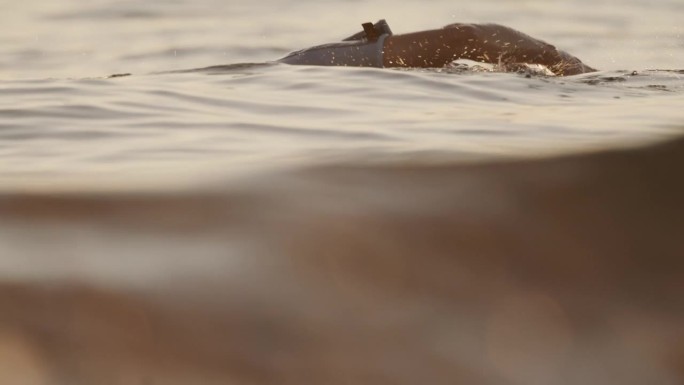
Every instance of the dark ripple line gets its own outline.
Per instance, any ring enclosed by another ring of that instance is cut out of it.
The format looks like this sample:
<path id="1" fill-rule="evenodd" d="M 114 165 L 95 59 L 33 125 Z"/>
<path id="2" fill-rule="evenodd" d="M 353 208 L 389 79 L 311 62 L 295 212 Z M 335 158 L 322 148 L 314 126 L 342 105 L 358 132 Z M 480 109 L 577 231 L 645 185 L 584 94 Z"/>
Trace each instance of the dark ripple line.
<path id="1" fill-rule="evenodd" d="M 124 9 L 108 9 L 101 9 L 85 10 L 81 9 L 77 12 L 67 12 L 49 15 L 45 16 L 44 19 L 49 20 L 65 21 L 80 20 L 91 20 L 95 19 L 102 20 L 133 19 L 152 19 L 170 16 L 161 12 L 133 9 L 126 10 Z"/>
<path id="2" fill-rule="evenodd" d="M 87 140 L 107 138 L 118 138 L 122 136 L 121 133 L 89 130 L 67 131 L 61 130 L 57 131 L 51 130 L 41 130 L 30 129 L 22 131 L 5 133 L 0 132 L 0 139 L 11 141 L 21 141 L 37 139 L 47 139 L 76 140 Z"/>
<path id="3" fill-rule="evenodd" d="M 256 110 L 260 113 L 287 115 L 298 114 L 304 112 L 308 113 L 313 112 L 329 114 L 345 114 L 351 112 L 345 110 L 333 108 L 315 107 L 300 105 L 292 105 L 274 104 L 258 103 L 254 101 L 247 101 L 232 99 L 211 98 L 167 89 L 148 90 L 149 94 L 166 98 L 171 98 L 180 101 L 186 101 L 201 106 L 209 106 L 244 111 L 252 111 Z M 226 110 L 221 110 L 222 114 Z"/>
<path id="4" fill-rule="evenodd" d="M 72 94 L 78 91 L 78 89 L 74 87 L 56 86 L 54 87 L 41 87 L 33 88 L 23 87 L 3 88 L 1 91 L 3 95 L 20 95 L 43 94 L 47 93 L 52 94 Z"/>
<path id="5" fill-rule="evenodd" d="M 65 106 L 29 109 L 0 109 L 0 118 L 24 118 L 67 118 L 90 119 L 98 119 L 107 118 L 111 119 L 120 118 L 128 118 L 149 116 L 150 114 L 128 112 L 95 106 L 87 105 L 66 105 Z"/>
<path id="6" fill-rule="evenodd" d="M 334 130 L 328 129 L 315 129 L 292 127 L 278 126 L 265 124 L 249 123 L 236 123 L 228 126 L 233 129 L 247 130 L 251 132 L 257 131 L 261 133 L 294 135 L 320 138 L 325 137 L 329 138 L 348 139 L 360 139 L 386 141 L 391 140 L 398 140 L 397 138 L 388 136 L 383 134 L 367 132 L 349 131 Z"/>
<path id="7" fill-rule="evenodd" d="M 167 74 L 190 73 L 204 73 L 212 75 L 231 74 L 248 69 L 263 68 L 272 66 L 276 63 L 261 63 L 240 63 L 219 65 L 189 69 L 158 72 L 154 74 Z"/>

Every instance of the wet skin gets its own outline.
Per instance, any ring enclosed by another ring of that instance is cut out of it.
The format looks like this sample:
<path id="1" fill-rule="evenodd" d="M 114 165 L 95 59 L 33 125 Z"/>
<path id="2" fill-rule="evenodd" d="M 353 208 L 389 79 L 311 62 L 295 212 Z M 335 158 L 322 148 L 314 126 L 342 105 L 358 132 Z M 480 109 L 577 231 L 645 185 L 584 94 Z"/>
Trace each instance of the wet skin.
<path id="1" fill-rule="evenodd" d="M 384 67 L 402 67 L 435 68 L 442 67 L 458 59 L 468 59 L 480 62 L 498 64 L 504 68 L 514 68 L 522 63 L 546 65 L 554 74 L 563 76 L 597 71 L 582 63 L 578 58 L 558 49 L 554 46 L 508 27 L 495 24 L 463 24 L 457 23 L 438 29 L 405 34 L 388 36 L 384 43 Z"/>

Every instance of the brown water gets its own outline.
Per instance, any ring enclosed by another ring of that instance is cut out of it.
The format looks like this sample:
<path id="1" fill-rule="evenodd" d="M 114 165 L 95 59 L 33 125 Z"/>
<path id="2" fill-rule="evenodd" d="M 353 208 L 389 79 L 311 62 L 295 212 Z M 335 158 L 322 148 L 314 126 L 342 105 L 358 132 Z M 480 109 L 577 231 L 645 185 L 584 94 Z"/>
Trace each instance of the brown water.
<path id="1" fill-rule="evenodd" d="M 683 216 L 681 169 L 684 159 L 683 127 L 684 69 L 680 2 L 515 1 L 406 3 L 302 2 L 227 3 L 223 1 L 6 3 L 1 11 L 0 110 L 0 384 L 298 384 L 303 383 L 474 384 L 684 383 Z M 291 50 L 344 37 L 358 30 L 358 22 L 386 17 L 396 33 L 440 26 L 456 21 L 491 21 L 513 26 L 571 52 L 603 72 L 568 78 L 451 69 L 435 71 L 297 67 L 267 63 Z M 132 76 L 106 78 L 118 72 Z"/>

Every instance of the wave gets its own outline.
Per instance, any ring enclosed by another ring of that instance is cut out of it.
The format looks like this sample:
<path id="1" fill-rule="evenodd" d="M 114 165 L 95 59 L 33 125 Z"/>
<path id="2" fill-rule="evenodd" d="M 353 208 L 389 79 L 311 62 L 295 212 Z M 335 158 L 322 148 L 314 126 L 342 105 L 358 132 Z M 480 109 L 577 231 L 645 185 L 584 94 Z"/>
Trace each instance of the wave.
<path id="1" fill-rule="evenodd" d="M 466 382 L 476 384 L 527 383 L 679 383 L 684 377 L 681 283 L 684 277 L 680 232 L 684 227 L 684 186 L 676 167 L 684 163 L 684 139 L 649 147 L 531 160 L 464 163 L 460 162 L 368 164 L 356 161 L 270 172 L 181 192 L 5 193 L 0 199 L 0 269 L 4 283 L 0 287 L 0 352 L 12 352 L 10 370 L 1 372 L 0 379 L 17 381 L 36 379 L 49 383 L 91 384 L 103 378 L 164 383 L 346 383 L 367 380 L 394 384 Z"/>

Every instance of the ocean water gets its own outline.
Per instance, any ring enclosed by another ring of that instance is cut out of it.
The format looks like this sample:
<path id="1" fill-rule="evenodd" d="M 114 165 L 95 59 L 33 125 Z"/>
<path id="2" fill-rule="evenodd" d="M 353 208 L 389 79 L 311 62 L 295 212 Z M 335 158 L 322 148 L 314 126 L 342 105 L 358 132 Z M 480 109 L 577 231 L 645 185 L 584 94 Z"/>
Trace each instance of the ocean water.
<path id="1" fill-rule="evenodd" d="M 397 6 L 391 3 L 285 2 L 246 5 L 223 1 L 173 1 L 144 4 L 137 2 L 114 3 L 106 1 L 7 4 L 2 7 L 3 54 L 0 60 L 0 152 L 2 189 L 10 190 L 32 185 L 93 187 L 93 183 L 119 183 L 130 189 L 171 179 L 175 184 L 200 173 L 241 173 L 248 168 L 294 163 L 315 164 L 340 158 L 378 160 L 402 158 L 417 159 L 536 155 L 656 141 L 680 134 L 684 60 L 683 31 L 677 18 L 683 8 L 679 1 L 662 1 L 654 5 L 636 1 L 615 3 L 577 0 L 568 2 L 490 1 L 479 4 L 443 2 Z M 295 49 L 341 39 L 358 30 L 362 21 L 386 18 L 396 33 L 440 27 L 453 22 L 497 22 L 517 28 L 573 53 L 602 72 L 569 78 L 531 77 L 501 73 L 462 73 L 457 71 L 298 67 L 269 63 Z M 132 76 L 107 78 L 115 73 Z"/>
<path id="2" fill-rule="evenodd" d="M 23 384 L 281 384 L 285 383 L 470 384 L 680 384 L 684 379 L 684 266 L 682 185 L 684 116 L 684 3 L 677 0 L 571 1 L 493 0 L 476 2 L 294 1 L 237 2 L 216 0 L 7 2 L 0 1 L 0 312 L 0 382 Z M 433 28 L 456 22 L 495 22 L 516 28 L 572 53 L 600 72 L 569 77 L 455 67 L 431 70 L 290 66 L 272 62 L 293 50 L 340 39 L 359 31 L 360 23 L 386 18 L 395 34 Z"/>

